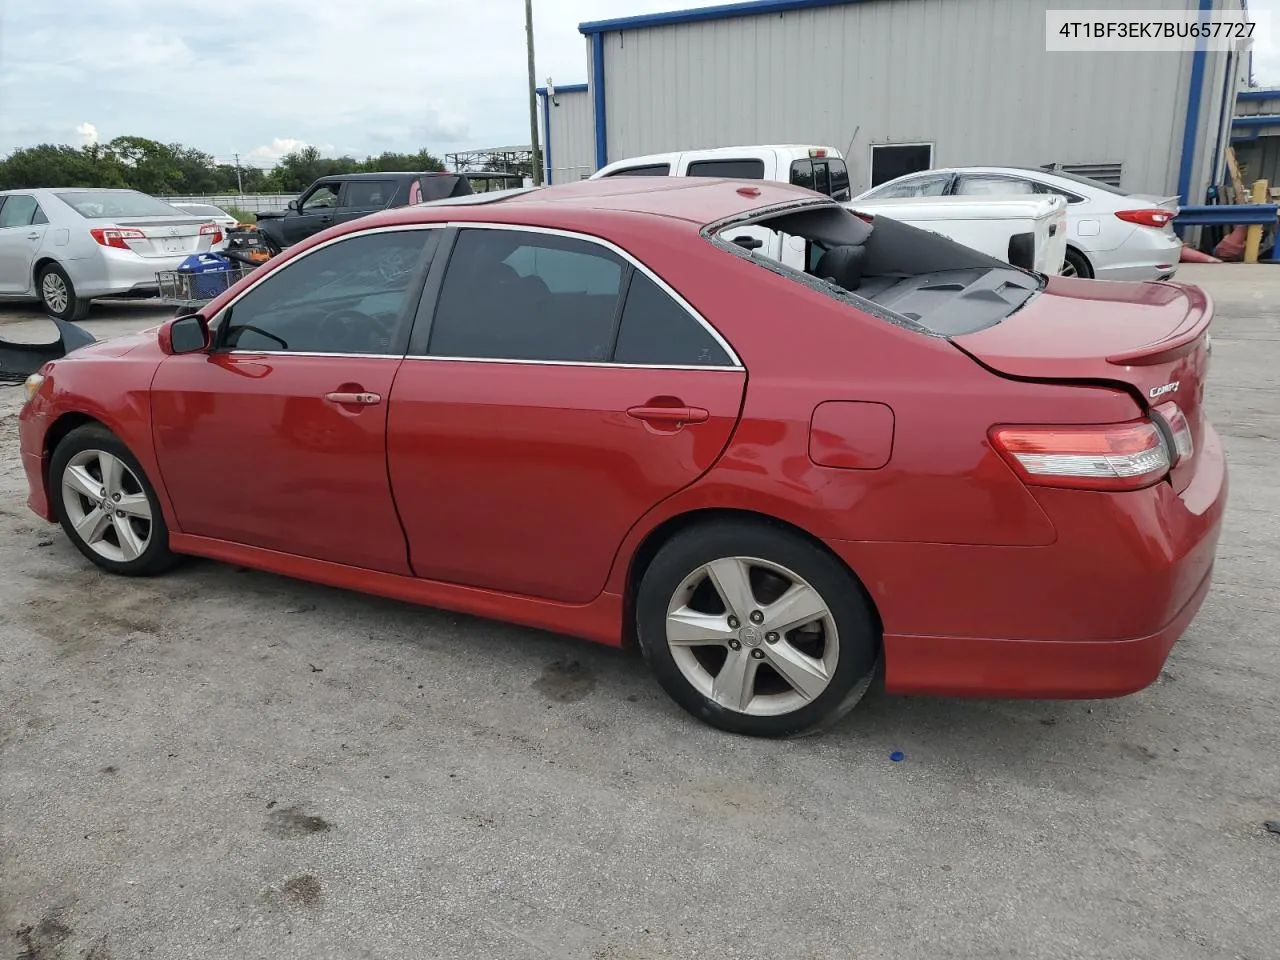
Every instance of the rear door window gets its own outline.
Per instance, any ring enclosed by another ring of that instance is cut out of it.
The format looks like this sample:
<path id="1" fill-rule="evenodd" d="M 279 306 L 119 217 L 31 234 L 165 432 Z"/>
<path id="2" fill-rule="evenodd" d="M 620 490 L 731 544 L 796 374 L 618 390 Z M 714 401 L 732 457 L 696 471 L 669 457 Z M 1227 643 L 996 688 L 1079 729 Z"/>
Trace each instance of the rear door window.
<path id="1" fill-rule="evenodd" d="M 32 225 L 39 208 L 35 198 L 28 195 L 9 195 L 0 209 L 0 228 L 22 227 Z M 38 222 L 48 222 L 43 220 Z"/>
<path id="2" fill-rule="evenodd" d="M 955 195 L 973 196 L 996 195 L 1031 195 L 1037 193 L 1036 187 L 1032 182 L 1018 178 L 996 175 L 974 174 L 963 174 L 958 177 L 954 191 Z"/>
<path id="3" fill-rule="evenodd" d="M 350 181 L 347 186 L 346 201 L 345 205 L 350 207 L 371 208 L 381 208 L 389 204 L 395 194 L 396 186 L 395 181 Z"/>
<path id="4" fill-rule="evenodd" d="M 696 161 L 689 163 L 686 174 L 691 177 L 717 177 L 737 179 L 764 179 L 765 169 L 764 163 L 762 159 L 744 158 L 740 159 L 723 159 Z"/>
<path id="5" fill-rule="evenodd" d="M 607 177 L 628 176 L 670 176 L 670 164 L 666 163 L 630 167 L 620 169 L 606 175 Z"/>
<path id="6" fill-rule="evenodd" d="M 431 327 L 427 352 L 429 356 L 491 360 L 535 360 L 553 362 L 607 362 L 611 356 L 622 283 L 627 266 L 621 258 L 601 245 L 580 239 L 512 230 L 464 229 L 459 233 L 443 281 Z"/>

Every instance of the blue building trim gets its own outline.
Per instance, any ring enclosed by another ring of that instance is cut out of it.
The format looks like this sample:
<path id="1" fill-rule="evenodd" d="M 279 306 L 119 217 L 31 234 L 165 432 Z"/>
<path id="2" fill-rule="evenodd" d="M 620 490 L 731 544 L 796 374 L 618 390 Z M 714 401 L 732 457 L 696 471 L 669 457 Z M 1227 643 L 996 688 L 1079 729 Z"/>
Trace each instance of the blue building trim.
<path id="1" fill-rule="evenodd" d="M 1200 40 L 1193 55 L 1188 101 L 1187 105 L 1179 170 L 1178 189 L 1181 206 L 1188 204 L 1195 153 L 1207 54 L 1204 42 Z M 1199 0 L 1199 22 L 1207 22 L 1207 14 L 1213 10 L 1213 0 Z"/>
<path id="2" fill-rule="evenodd" d="M 1238 117 L 1232 118 L 1232 126 L 1233 130 L 1276 126 L 1280 126 L 1280 115 L 1270 114 L 1268 115 L 1261 115 Z"/>
<path id="3" fill-rule="evenodd" d="M 1249 101 L 1259 101 L 1273 99 L 1280 99 L 1280 89 L 1273 88 L 1263 89 L 1255 89 L 1251 88 L 1237 92 L 1236 98 L 1238 102 Z"/>
<path id="4" fill-rule="evenodd" d="M 592 75 L 596 161 L 597 170 L 608 164 L 605 88 L 603 32 L 591 33 L 592 59 Z"/>
<path id="5" fill-rule="evenodd" d="M 790 12 L 800 10 L 845 5 L 863 0 L 749 0 L 720 6 L 699 8 L 581 23 L 578 30 L 585 35 L 598 35 L 604 32 L 725 19 L 747 16 Z"/>

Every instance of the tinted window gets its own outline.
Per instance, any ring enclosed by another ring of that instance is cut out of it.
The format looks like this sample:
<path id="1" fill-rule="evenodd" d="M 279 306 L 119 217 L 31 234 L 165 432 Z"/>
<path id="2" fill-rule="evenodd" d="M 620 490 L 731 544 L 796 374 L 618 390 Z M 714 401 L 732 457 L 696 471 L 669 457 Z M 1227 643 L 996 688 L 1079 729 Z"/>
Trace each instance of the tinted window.
<path id="1" fill-rule="evenodd" d="M 0 207 L 0 228 L 26 226 L 31 224 L 34 215 L 38 210 L 38 205 L 33 197 L 25 195 L 10 195 L 5 200 L 3 207 Z"/>
<path id="2" fill-rule="evenodd" d="M 815 190 L 829 196 L 831 191 L 827 161 L 814 161 Z"/>
<path id="3" fill-rule="evenodd" d="M 463 230 L 459 235 L 445 276 L 432 325 L 428 353 L 434 356 L 491 359 L 603 362 L 610 358 L 624 262 L 605 247 L 579 239 L 508 230 Z"/>
<path id="4" fill-rule="evenodd" d="M 790 181 L 791 183 L 811 190 L 815 189 L 815 183 L 812 160 L 797 160 L 792 163 Z"/>
<path id="5" fill-rule="evenodd" d="M 670 173 L 670 164 L 662 163 L 664 164 L 657 164 L 625 168 L 615 171 L 607 175 L 608 177 L 621 176 L 668 176 Z"/>
<path id="6" fill-rule="evenodd" d="M 839 159 L 830 159 L 829 164 L 831 195 L 835 200 L 847 200 L 851 198 L 850 180 L 848 170 L 844 161 Z"/>
<path id="7" fill-rule="evenodd" d="M 336 206 L 340 184 L 325 184 L 316 189 L 302 204 L 302 211 L 308 211 L 319 209 L 327 209 Z"/>
<path id="8" fill-rule="evenodd" d="M 216 206 L 205 204 L 180 204 L 176 205 L 182 212 L 188 212 L 202 216 L 215 217 L 226 217 L 230 215 Z"/>
<path id="9" fill-rule="evenodd" d="M 696 319 L 643 273 L 636 271 L 632 276 L 622 317 L 614 358 L 617 363 L 652 365 L 709 366 L 729 366 L 733 363 L 722 347 Z"/>
<path id="10" fill-rule="evenodd" d="M 959 176 L 953 193 L 960 195 L 975 196 L 986 195 L 1030 195 L 1038 192 L 1031 182 L 1015 178 L 990 175 L 967 174 Z"/>
<path id="11" fill-rule="evenodd" d="M 724 160 L 710 160 L 691 162 L 687 169 L 687 175 L 693 177 L 718 177 L 740 179 L 764 179 L 764 161 L 757 159 L 726 159 Z"/>
<path id="12" fill-rule="evenodd" d="M 70 206 L 83 217 L 93 218 L 185 216 L 184 212 L 166 203 L 142 193 L 128 190 L 108 191 L 85 190 L 81 191 L 56 193 L 57 198 Z"/>
<path id="13" fill-rule="evenodd" d="M 322 248 L 282 267 L 234 304 L 224 318 L 221 345 L 228 348 L 271 351 L 380 354 L 398 352 L 396 348 L 402 312 L 417 289 L 416 282 L 425 249 L 436 246 L 439 230 L 415 230 L 358 235 Z"/>
<path id="14" fill-rule="evenodd" d="M 393 181 L 350 181 L 347 186 L 346 206 L 355 207 L 371 207 L 380 208 L 386 206 L 391 200 L 394 195 L 396 186 Z"/>

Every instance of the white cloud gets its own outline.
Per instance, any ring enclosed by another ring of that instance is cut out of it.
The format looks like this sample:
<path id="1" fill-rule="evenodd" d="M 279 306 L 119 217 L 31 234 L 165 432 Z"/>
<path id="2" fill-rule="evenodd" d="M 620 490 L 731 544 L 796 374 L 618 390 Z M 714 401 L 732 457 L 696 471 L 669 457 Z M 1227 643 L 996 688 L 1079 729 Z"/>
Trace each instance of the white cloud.
<path id="1" fill-rule="evenodd" d="M 264 167 L 273 166 L 284 156 L 289 153 L 295 152 L 312 145 L 303 140 L 292 138 L 277 138 L 272 139 L 269 143 L 250 150 L 245 156 L 246 165 Z M 332 143 L 315 147 L 322 156 L 335 156 L 335 150 Z"/>
<path id="2" fill-rule="evenodd" d="M 99 137 L 97 127 L 92 123 L 85 121 L 76 126 L 75 131 L 80 146 L 90 146 L 98 143 Z"/>
<path id="3" fill-rule="evenodd" d="M 0 2 L 4 68 L 0 76 L 0 153 L 39 141 L 20 131 L 38 127 L 67 136 L 81 122 L 89 96 L 96 126 L 113 133 L 183 143 L 223 158 L 238 153 L 251 162 L 274 162 L 290 142 L 336 145 L 356 154 L 429 149 L 437 153 L 528 141 L 525 35 L 522 5 L 511 0 L 364 0 L 357 5 L 309 0 L 264 0 L 220 5 L 212 16 L 207 0 L 58 0 L 56 23 L 50 23 L 49 2 Z M 536 0 L 537 83 L 551 75 L 561 84 L 586 80 L 586 44 L 577 30 L 578 22 L 696 5 L 699 0 Z"/>

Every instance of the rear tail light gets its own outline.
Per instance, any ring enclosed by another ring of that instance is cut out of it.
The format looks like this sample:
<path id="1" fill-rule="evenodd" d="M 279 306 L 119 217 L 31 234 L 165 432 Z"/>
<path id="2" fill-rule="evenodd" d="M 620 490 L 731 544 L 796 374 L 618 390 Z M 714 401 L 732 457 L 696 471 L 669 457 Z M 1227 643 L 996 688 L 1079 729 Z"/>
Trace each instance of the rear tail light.
<path id="1" fill-rule="evenodd" d="M 219 225 L 215 223 L 209 223 L 201 226 L 199 232 L 200 236 L 211 236 L 213 244 L 220 243 L 223 237 L 222 231 Z"/>
<path id="2" fill-rule="evenodd" d="M 1159 417 L 1167 427 L 1173 439 L 1175 457 L 1174 464 L 1180 463 L 1194 456 L 1194 444 L 1190 426 L 1185 416 L 1175 402 L 1167 402 L 1154 408 L 1153 413 Z"/>
<path id="3" fill-rule="evenodd" d="M 127 242 L 135 240 L 146 240 L 145 234 L 141 230 L 120 228 L 94 228 L 90 230 L 92 238 L 100 245 L 123 250 L 131 250 Z"/>
<path id="4" fill-rule="evenodd" d="M 1163 228 L 1173 220 L 1174 215 L 1171 211 L 1161 208 L 1125 210 L 1114 213 L 1115 216 L 1124 221 L 1144 226 L 1156 228 Z"/>
<path id="5" fill-rule="evenodd" d="M 991 428 L 990 440 L 1028 484 L 1110 491 L 1136 490 L 1163 480 L 1173 466 L 1170 451 L 1161 430 L 1149 420 L 1128 423 L 1091 426 L 1002 426 Z"/>

